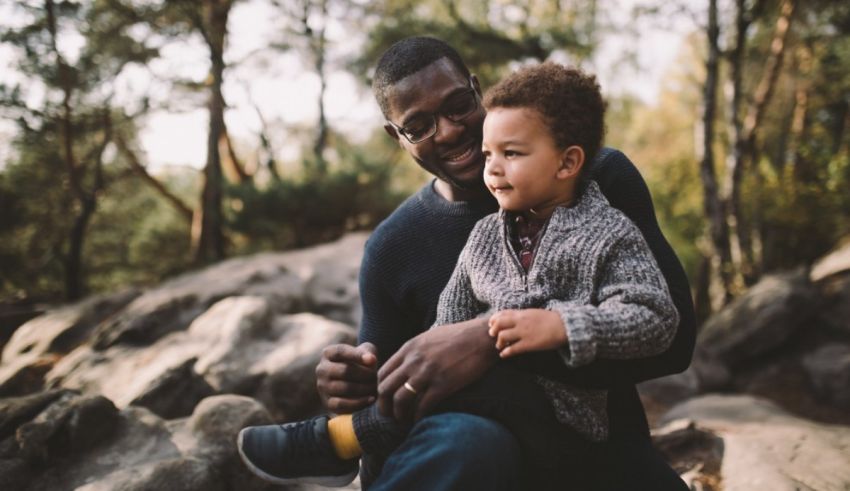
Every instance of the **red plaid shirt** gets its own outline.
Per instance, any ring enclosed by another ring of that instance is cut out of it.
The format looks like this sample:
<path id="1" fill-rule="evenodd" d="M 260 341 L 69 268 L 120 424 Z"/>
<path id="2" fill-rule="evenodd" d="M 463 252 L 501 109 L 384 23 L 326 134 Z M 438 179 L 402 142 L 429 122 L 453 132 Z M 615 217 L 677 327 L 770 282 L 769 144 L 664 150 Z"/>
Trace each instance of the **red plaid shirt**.
<path id="1" fill-rule="evenodd" d="M 510 242 L 524 269 L 527 273 L 534 259 L 536 250 L 536 246 L 549 219 L 538 220 L 528 219 L 521 215 L 511 215 L 508 221 Z"/>

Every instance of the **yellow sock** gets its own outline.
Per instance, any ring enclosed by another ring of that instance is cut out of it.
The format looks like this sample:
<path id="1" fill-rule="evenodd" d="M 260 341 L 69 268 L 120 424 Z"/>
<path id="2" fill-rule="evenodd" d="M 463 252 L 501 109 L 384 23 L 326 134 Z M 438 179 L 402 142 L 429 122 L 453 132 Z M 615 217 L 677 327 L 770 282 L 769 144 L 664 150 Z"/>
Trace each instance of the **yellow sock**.
<path id="1" fill-rule="evenodd" d="M 328 422 L 328 430 L 331 443 L 338 457 L 347 460 L 361 456 L 363 452 L 355 434 L 351 415 L 342 415 L 331 418 Z"/>

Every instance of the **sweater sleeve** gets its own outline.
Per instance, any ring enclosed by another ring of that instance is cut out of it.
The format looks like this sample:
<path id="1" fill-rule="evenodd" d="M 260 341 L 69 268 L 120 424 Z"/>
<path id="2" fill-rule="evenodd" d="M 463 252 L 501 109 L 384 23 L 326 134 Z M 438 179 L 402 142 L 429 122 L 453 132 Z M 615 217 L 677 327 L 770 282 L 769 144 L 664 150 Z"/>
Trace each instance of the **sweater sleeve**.
<path id="1" fill-rule="evenodd" d="M 568 344 L 560 352 L 565 363 L 569 366 L 584 366 L 599 357 L 611 359 L 627 359 L 644 357 L 659 354 L 668 348 L 675 334 L 678 317 L 661 274 L 643 239 L 635 228 L 629 226 L 625 235 L 611 245 L 602 261 L 598 276 L 596 304 L 577 305 L 573 302 L 551 300 L 546 307 L 559 313 L 567 330 Z"/>
<path id="2" fill-rule="evenodd" d="M 474 318 L 484 310 L 484 306 L 475 296 L 470 279 L 468 264 L 469 249 L 474 242 L 473 238 L 480 227 L 476 227 L 466 245 L 462 251 L 454 270 L 447 284 L 440 295 L 436 315 L 435 326 L 457 323 Z"/>
<path id="3" fill-rule="evenodd" d="M 679 321 L 674 338 L 669 348 L 662 353 L 648 357 L 624 360 L 602 358 L 582 367 L 570 368 L 565 365 L 558 354 L 553 352 L 530 353 L 518 361 L 526 369 L 551 379 L 586 388 L 604 389 L 633 384 L 683 371 L 689 366 L 694 349 L 696 334 L 696 322 L 688 279 L 675 253 L 663 235 L 657 221 L 649 190 L 638 169 L 622 152 L 606 147 L 594 161 L 589 169 L 591 178 L 595 180 L 611 205 L 623 212 L 638 228 L 646 241 L 663 275 L 679 316 Z"/>
<path id="4" fill-rule="evenodd" d="M 386 361 L 412 335 L 408 330 L 408 326 L 414 325 L 412 319 L 408 318 L 407 311 L 392 290 L 386 285 L 387 269 L 387 259 L 383 253 L 383 246 L 371 237 L 366 245 L 359 275 L 359 284 L 362 312 L 362 318 L 357 343 L 369 342 L 377 346 L 379 363 Z"/>

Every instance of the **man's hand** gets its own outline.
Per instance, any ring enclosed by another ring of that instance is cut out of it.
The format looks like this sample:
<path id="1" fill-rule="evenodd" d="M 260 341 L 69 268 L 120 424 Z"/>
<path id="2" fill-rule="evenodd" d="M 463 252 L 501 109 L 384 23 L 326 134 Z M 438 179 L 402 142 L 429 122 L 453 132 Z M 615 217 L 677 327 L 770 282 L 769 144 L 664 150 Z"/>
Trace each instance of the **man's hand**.
<path id="1" fill-rule="evenodd" d="M 498 359 L 492 338 L 487 335 L 487 319 L 475 319 L 460 323 L 436 327 L 422 333 L 405 343 L 379 370 L 378 405 L 382 414 L 395 417 L 399 421 L 406 422 L 419 419 L 437 404 L 453 393 L 481 377 Z M 406 387 L 406 382 L 415 392 Z"/>
<path id="2" fill-rule="evenodd" d="M 563 321 L 558 313 L 542 309 L 526 309 L 522 310 L 506 310 L 498 312 L 491 317 L 489 323 L 489 335 L 496 339 L 496 347 L 499 351 L 500 357 L 505 358 L 532 351 L 540 351 L 556 349 L 564 346 L 567 342 L 567 335 Z"/>
<path id="3" fill-rule="evenodd" d="M 377 351 L 374 345 L 370 343 L 364 343 L 356 347 L 343 344 L 332 345 L 325 348 L 322 353 L 322 357 L 316 369 L 317 388 L 323 402 L 329 411 L 336 413 L 350 413 L 363 408 L 374 402 L 376 396 L 377 380 Z"/>

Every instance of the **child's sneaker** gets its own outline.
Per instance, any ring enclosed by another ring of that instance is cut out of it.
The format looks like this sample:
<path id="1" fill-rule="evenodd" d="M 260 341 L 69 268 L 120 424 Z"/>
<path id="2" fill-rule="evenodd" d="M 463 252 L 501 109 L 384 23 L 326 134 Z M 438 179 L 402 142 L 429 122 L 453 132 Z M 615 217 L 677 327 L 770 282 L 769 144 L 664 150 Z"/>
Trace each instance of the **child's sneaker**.
<path id="1" fill-rule="evenodd" d="M 243 461 L 253 473 L 270 482 L 278 484 L 299 483 L 310 483 L 333 487 L 340 487 L 351 483 L 359 472 L 359 459 L 346 460 L 340 459 L 335 453 L 330 441 L 327 428 L 328 420 L 327 416 L 319 416 L 308 420 L 288 424 L 248 427 L 241 430 L 238 436 L 238 450 Z"/>

